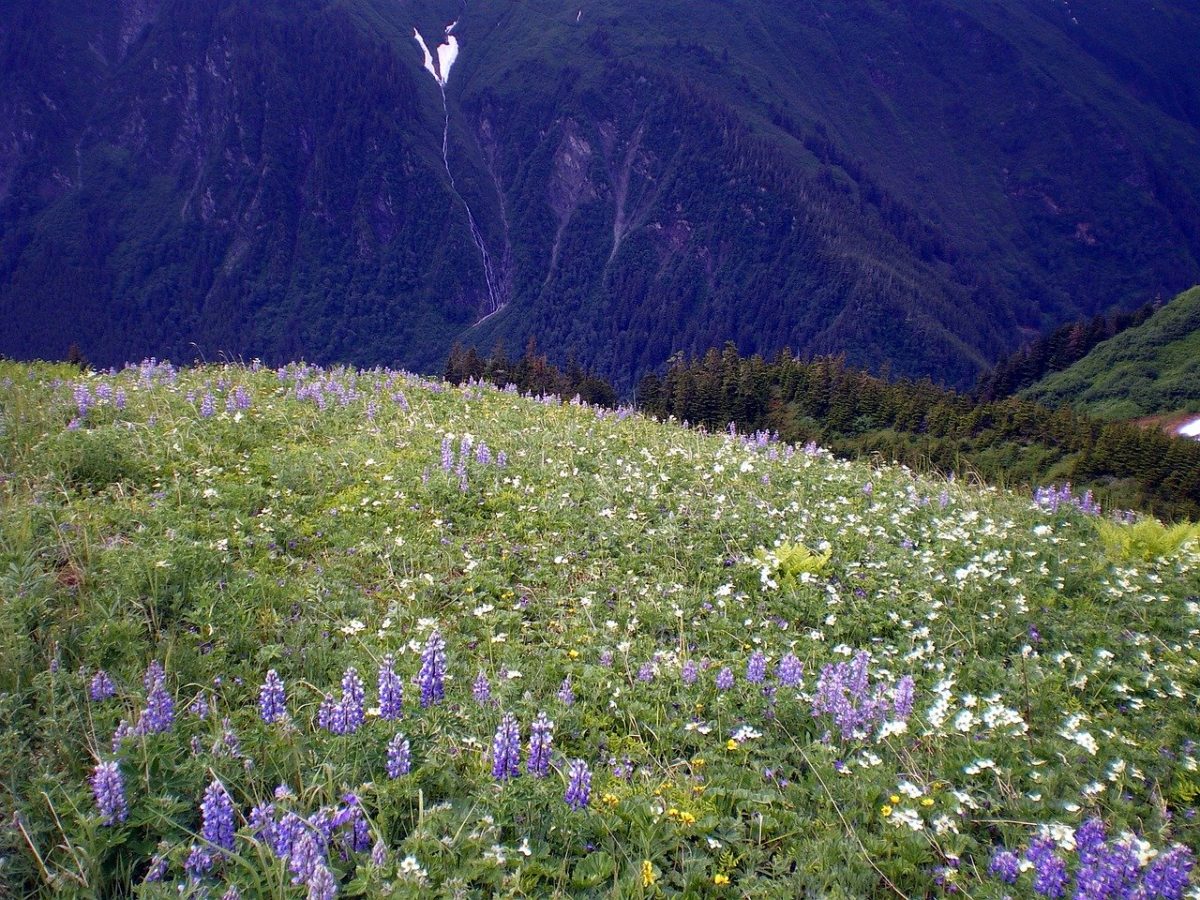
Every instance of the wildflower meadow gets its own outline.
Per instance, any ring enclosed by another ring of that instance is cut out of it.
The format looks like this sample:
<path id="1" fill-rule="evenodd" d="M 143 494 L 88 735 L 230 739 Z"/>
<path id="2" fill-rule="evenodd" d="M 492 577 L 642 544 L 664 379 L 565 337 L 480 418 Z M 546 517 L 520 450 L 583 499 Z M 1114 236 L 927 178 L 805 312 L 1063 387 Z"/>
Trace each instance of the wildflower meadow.
<path id="1" fill-rule="evenodd" d="M 153 360 L 118 371 L 86 374 L 62 365 L 0 365 L 0 896 L 273 897 L 938 897 L 1200 898 L 1193 858 L 1200 844 L 1200 529 L 1107 511 L 1061 484 L 1035 496 L 836 459 L 819 447 L 783 445 L 771 435 L 707 434 L 637 414 L 473 384 L 457 387 L 396 371 L 224 365 L 181 369 Z"/>

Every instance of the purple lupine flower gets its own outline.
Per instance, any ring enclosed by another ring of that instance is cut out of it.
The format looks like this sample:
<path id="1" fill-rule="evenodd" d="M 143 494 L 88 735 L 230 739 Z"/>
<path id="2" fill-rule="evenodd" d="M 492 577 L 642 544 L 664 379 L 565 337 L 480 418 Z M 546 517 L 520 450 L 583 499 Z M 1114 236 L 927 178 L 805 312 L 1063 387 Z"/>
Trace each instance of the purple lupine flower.
<path id="1" fill-rule="evenodd" d="M 539 779 L 549 774 L 550 759 L 552 746 L 554 723 L 547 717 L 545 712 L 539 712 L 531 727 L 531 736 L 529 744 L 529 755 L 527 763 L 527 773 Z"/>
<path id="2" fill-rule="evenodd" d="M 454 466 L 454 458 L 451 439 L 448 435 L 443 438 L 441 445 L 441 468 L 445 471 L 449 472 Z"/>
<path id="3" fill-rule="evenodd" d="M 994 874 L 1007 884 L 1015 884 L 1020 872 L 1020 862 L 1016 855 L 1010 851 L 1001 848 L 993 855 L 989 865 L 989 872 Z"/>
<path id="4" fill-rule="evenodd" d="M 214 415 L 215 411 L 215 399 L 210 392 L 206 392 L 201 402 L 200 411 L 201 417 L 208 418 Z"/>
<path id="5" fill-rule="evenodd" d="M 199 881 L 212 866 L 213 857 L 206 849 L 193 845 L 185 862 L 184 869 L 190 880 Z"/>
<path id="6" fill-rule="evenodd" d="M 274 841 L 276 809 L 274 803 L 267 802 L 254 805 L 248 817 L 248 824 L 254 836 L 268 845 L 273 847 Z"/>
<path id="7" fill-rule="evenodd" d="M 766 659 L 764 654 L 760 651 L 755 650 L 750 657 L 747 663 L 746 672 L 745 676 L 747 681 L 754 683 L 760 683 L 764 681 L 766 673 Z"/>
<path id="8" fill-rule="evenodd" d="M 689 659 L 685 662 L 681 668 L 680 677 L 684 684 L 689 686 L 694 684 L 698 677 L 698 668 L 695 662 Z"/>
<path id="9" fill-rule="evenodd" d="M 341 702 L 343 729 L 342 733 L 347 734 L 356 732 L 365 720 L 364 703 L 365 693 L 363 683 L 357 672 L 356 668 L 350 667 L 345 671 L 342 681 L 342 697 Z"/>
<path id="10" fill-rule="evenodd" d="M 825 712 L 832 716 L 844 739 L 862 736 L 871 728 L 885 720 L 892 707 L 884 701 L 882 685 L 871 686 L 868 667 L 870 656 L 864 651 L 860 651 L 851 662 L 832 663 L 823 667 L 818 681 L 817 692 L 812 701 L 812 715 L 817 716 Z"/>
<path id="11" fill-rule="evenodd" d="M 270 724 L 286 719 L 287 715 L 285 689 L 283 681 L 275 670 L 271 668 L 268 672 L 260 689 L 259 704 L 261 718 L 265 723 Z"/>
<path id="12" fill-rule="evenodd" d="M 209 703 L 203 691 L 197 693 L 193 699 L 189 704 L 186 711 L 197 718 L 202 720 L 206 718 L 209 712 Z"/>
<path id="13" fill-rule="evenodd" d="M 235 885 L 231 885 L 221 896 L 221 900 L 241 900 L 241 895 L 239 890 Z"/>
<path id="14" fill-rule="evenodd" d="M 127 400 L 126 391 L 122 388 L 118 388 L 115 393 L 114 402 L 116 409 L 123 410 L 126 408 Z"/>
<path id="15" fill-rule="evenodd" d="M 115 730 L 112 738 L 111 749 L 113 753 L 117 753 L 126 739 L 136 734 L 137 730 L 127 721 L 122 719 Z"/>
<path id="16" fill-rule="evenodd" d="M 574 810 L 581 810 L 587 807 L 590 801 L 591 783 L 591 773 L 584 759 L 576 759 L 570 763 L 568 778 L 568 785 L 564 797 L 565 803 Z"/>
<path id="17" fill-rule="evenodd" d="M 499 468 L 505 468 L 507 465 L 507 454 L 502 450 L 496 454 L 495 465 Z"/>
<path id="18" fill-rule="evenodd" d="M 331 694 L 325 694 L 319 707 L 317 715 L 318 725 L 321 729 L 336 733 L 340 733 L 342 714 L 340 706 Z"/>
<path id="19" fill-rule="evenodd" d="M 518 777 L 520 773 L 520 730 L 516 718 L 510 713 L 505 713 L 494 737 L 492 754 L 493 758 L 492 776 L 501 781 Z"/>
<path id="20" fill-rule="evenodd" d="M 271 846 L 276 856 L 282 859 L 290 857 L 294 847 L 306 830 L 307 826 L 303 819 L 292 812 L 287 812 L 271 832 Z"/>
<path id="21" fill-rule="evenodd" d="M 324 867 L 324 854 L 318 839 L 311 828 L 303 827 L 302 823 L 303 830 L 296 836 L 288 854 L 289 869 L 293 874 L 292 883 L 296 885 L 308 883 L 318 867 Z"/>
<path id="22" fill-rule="evenodd" d="M 165 672 L 160 662 L 154 659 L 148 667 L 143 677 L 143 687 L 148 694 L 157 686 L 161 685 L 165 679 Z"/>
<path id="23" fill-rule="evenodd" d="M 173 727 L 175 715 L 173 698 L 168 694 L 160 679 L 155 685 L 148 695 L 146 705 L 139 719 L 137 730 L 143 734 L 161 733 L 169 731 Z"/>
<path id="24" fill-rule="evenodd" d="M 439 631 L 434 630 L 430 635 L 422 652 L 420 669 L 417 678 L 420 689 L 420 703 L 423 709 L 444 699 L 444 681 L 446 673 L 447 661 L 445 651 L 446 644 Z"/>
<path id="25" fill-rule="evenodd" d="M 222 720 L 222 731 L 220 739 L 214 746 L 213 751 L 214 755 L 227 755 L 233 758 L 241 758 L 240 740 L 232 727 L 231 720 L 225 716 Z"/>
<path id="26" fill-rule="evenodd" d="M 152 857 L 151 863 L 143 879 L 143 883 L 148 884 L 161 882 L 165 877 L 168 867 L 168 863 L 167 858 L 163 855 L 157 854 Z"/>
<path id="27" fill-rule="evenodd" d="M 115 696 L 116 690 L 115 686 L 110 677 L 105 671 L 101 669 L 96 672 L 89 683 L 89 696 L 92 701 L 99 702 L 109 699 Z"/>
<path id="28" fill-rule="evenodd" d="M 103 824 L 111 826 L 126 820 L 128 812 L 123 777 L 117 762 L 101 762 L 96 765 L 91 780 L 91 784 L 97 808 L 103 819 Z"/>
<path id="29" fill-rule="evenodd" d="M 1082 898 L 1134 897 L 1141 873 L 1137 854 L 1129 844 L 1098 845 L 1093 844 L 1085 849 L 1077 847 L 1080 851 L 1080 864 L 1076 874 L 1076 896 Z"/>
<path id="30" fill-rule="evenodd" d="M 411 771 L 411 754 L 409 742 L 402 733 L 397 733 L 389 742 L 387 749 L 386 770 L 389 778 L 394 779 L 407 774 Z"/>
<path id="31" fill-rule="evenodd" d="M 776 670 L 776 676 L 781 686 L 794 688 L 801 685 L 803 678 L 803 665 L 794 653 L 789 653 L 780 660 Z"/>
<path id="32" fill-rule="evenodd" d="M 564 678 L 564 679 L 557 693 L 558 699 L 565 705 L 569 707 L 573 705 L 576 699 L 571 682 L 570 674 Z"/>
<path id="33" fill-rule="evenodd" d="M 606 649 L 600 653 L 598 660 L 599 665 L 607 668 L 613 666 L 613 654 L 611 650 Z"/>
<path id="34" fill-rule="evenodd" d="M 1102 820 L 1093 817 L 1080 826 L 1075 832 L 1075 840 L 1077 852 L 1081 862 L 1085 864 L 1098 857 L 1104 846 L 1106 838 L 1106 830 Z"/>
<path id="35" fill-rule="evenodd" d="M 491 699 L 491 689 L 490 682 L 481 668 L 473 684 L 472 689 L 473 696 L 476 702 L 480 705 L 485 705 L 489 703 Z"/>
<path id="36" fill-rule="evenodd" d="M 81 383 L 77 383 L 74 388 L 73 394 L 79 417 L 83 419 L 94 402 L 89 387 Z"/>
<path id="37" fill-rule="evenodd" d="M 639 682 L 645 683 L 649 683 L 653 681 L 655 676 L 655 667 L 653 661 L 648 660 L 639 667 L 637 678 Z"/>
<path id="38" fill-rule="evenodd" d="M 1147 898 L 1162 898 L 1162 900 L 1181 900 L 1190 884 L 1190 874 L 1194 864 L 1194 858 L 1190 849 L 1182 845 L 1177 845 L 1166 852 L 1158 855 L 1146 868 L 1143 879 L 1144 892 Z"/>
<path id="39" fill-rule="evenodd" d="M 378 839 L 374 844 L 371 851 L 371 860 L 374 865 L 381 868 L 387 864 L 389 855 L 387 848 L 382 839 Z"/>
<path id="40" fill-rule="evenodd" d="M 249 394 L 244 387 L 239 385 L 234 392 L 235 405 L 237 410 L 248 410 L 251 405 L 251 399 Z"/>
<path id="41" fill-rule="evenodd" d="M 477 447 L 475 453 L 476 462 L 481 465 L 489 465 L 492 459 L 490 450 L 485 442 L 481 441 Z"/>
<path id="42" fill-rule="evenodd" d="M 1026 852 L 1025 858 L 1034 865 L 1034 890 L 1046 897 L 1057 898 L 1064 896 L 1067 877 L 1065 863 L 1054 853 L 1055 845 L 1053 841 L 1045 838 L 1034 838 Z"/>
<path id="43" fill-rule="evenodd" d="M 723 692 L 732 688 L 734 684 L 734 676 L 730 667 L 723 667 L 716 676 L 715 683 L 718 690 Z"/>
<path id="44" fill-rule="evenodd" d="M 401 680 L 394 670 L 394 657 L 389 653 L 383 660 L 378 673 L 378 687 L 380 714 L 383 719 L 389 721 L 398 719 L 402 716 L 403 700 L 403 689 Z"/>
<path id="45" fill-rule="evenodd" d="M 234 846 L 234 812 L 231 798 L 220 780 L 214 780 L 209 785 L 205 792 L 201 806 L 202 822 L 201 836 L 209 843 L 225 850 L 232 850 Z"/>
<path id="46" fill-rule="evenodd" d="M 337 885 L 331 872 L 327 866 L 322 863 L 316 863 L 307 881 L 307 900 L 331 900 L 337 894 Z"/>
<path id="47" fill-rule="evenodd" d="M 893 708 L 897 720 L 907 720 L 911 714 L 914 700 L 914 681 L 912 675 L 904 675 L 897 684 L 895 691 Z"/>

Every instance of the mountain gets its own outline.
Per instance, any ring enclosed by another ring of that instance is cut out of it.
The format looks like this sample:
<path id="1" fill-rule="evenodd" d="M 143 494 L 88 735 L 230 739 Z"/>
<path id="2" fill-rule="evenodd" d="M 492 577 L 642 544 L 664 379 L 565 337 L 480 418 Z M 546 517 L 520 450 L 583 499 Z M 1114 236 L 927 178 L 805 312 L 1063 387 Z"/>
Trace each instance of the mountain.
<path id="1" fill-rule="evenodd" d="M 572 355 L 624 388 L 678 351 L 694 355 L 731 339 L 744 354 L 788 347 L 800 354 L 844 352 L 851 363 L 963 385 L 1038 329 L 1114 307 L 1130 308 L 1200 281 L 1200 75 L 1193 64 L 1200 14 L 1186 1 L 1073 4 L 1040 0 L 791 1 L 587 0 L 574 5 L 506 0 L 125 0 L 101 6 L 77 0 L 2 0 L 0 14 L 0 316 L 0 354 L 63 357 L 72 341 L 97 365 L 153 354 L 181 359 L 235 355 L 439 368 L 452 342 L 522 347 L 530 337 L 559 360 Z"/>
<path id="2" fill-rule="evenodd" d="M 1185 412 L 1200 413 L 1200 291 L 1199 287 L 1181 294 L 1143 323 L 1099 344 L 1081 360 L 1063 371 L 1054 373 L 1022 392 L 1022 396 L 1048 406 L 1070 406 L 1077 411 L 1105 419 L 1130 419 L 1166 413 Z"/>

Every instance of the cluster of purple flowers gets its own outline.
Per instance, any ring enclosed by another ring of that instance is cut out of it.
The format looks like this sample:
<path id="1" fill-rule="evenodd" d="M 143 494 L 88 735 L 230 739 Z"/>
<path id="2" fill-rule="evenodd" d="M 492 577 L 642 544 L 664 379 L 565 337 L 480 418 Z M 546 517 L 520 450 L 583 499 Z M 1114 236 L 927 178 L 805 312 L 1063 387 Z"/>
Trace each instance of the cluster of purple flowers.
<path id="1" fill-rule="evenodd" d="M 465 492 L 469 489 L 468 464 L 472 457 L 477 465 L 484 467 L 494 465 L 500 469 L 507 466 L 507 456 L 502 450 L 494 455 L 485 442 L 481 441 L 476 445 L 471 435 L 464 435 L 460 440 L 457 454 L 455 453 L 451 436 L 445 435 L 441 444 L 441 469 L 446 472 L 453 472 L 458 478 L 460 491 Z"/>
<path id="2" fill-rule="evenodd" d="M 280 860 L 285 861 L 292 876 L 292 884 L 305 886 L 309 898 L 319 897 L 326 900 L 336 895 L 338 886 L 329 864 L 330 849 L 339 848 L 345 859 L 354 853 L 362 853 L 372 849 L 370 829 L 358 797 L 347 793 L 336 807 L 323 807 L 305 818 L 292 811 L 281 812 L 274 803 L 262 804 L 251 810 L 249 824 L 256 837 L 264 842 Z M 292 796 L 286 788 L 276 790 L 276 799 L 282 801 Z"/>
<path id="3" fill-rule="evenodd" d="M 103 670 L 98 670 L 89 682 L 89 697 L 94 702 L 100 702 L 111 698 L 116 695 L 116 690 L 115 686 L 107 672 Z"/>
<path id="4" fill-rule="evenodd" d="M 766 674 L 766 657 L 762 652 L 756 650 L 751 655 L 747 663 L 745 677 L 748 682 L 755 683 L 761 683 L 765 680 Z"/>
<path id="5" fill-rule="evenodd" d="M 576 698 L 569 674 L 563 681 L 557 693 L 557 697 L 564 705 L 569 707 L 574 704 Z"/>
<path id="6" fill-rule="evenodd" d="M 174 724 L 175 714 L 174 700 L 165 688 L 165 673 L 160 663 L 154 660 L 148 668 L 143 680 L 147 693 L 146 704 L 139 718 L 135 731 L 139 734 L 150 734 L 170 731 Z"/>
<path id="7" fill-rule="evenodd" d="M 1086 491 L 1082 496 L 1078 496 L 1073 493 L 1071 484 L 1068 482 L 1061 485 L 1038 488 L 1035 493 L 1034 503 L 1045 512 L 1056 513 L 1061 507 L 1072 507 L 1087 515 L 1097 516 L 1101 515 L 1102 509 L 1090 490 Z"/>
<path id="8" fill-rule="evenodd" d="M 409 742 L 402 733 L 397 733 L 389 742 L 387 749 L 386 769 L 389 778 L 394 779 L 407 774 L 411 771 L 411 751 Z"/>
<path id="9" fill-rule="evenodd" d="M 101 762 L 95 768 L 91 780 L 91 784 L 97 808 L 105 825 L 113 825 L 126 820 L 128 812 L 123 777 L 117 762 Z"/>
<path id="10" fill-rule="evenodd" d="M 554 724 L 547 716 L 545 712 L 540 712 L 532 724 L 529 746 L 529 757 L 527 763 L 527 770 L 530 775 L 538 778 L 545 777 L 549 773 Z"/>
<path id="11" fill-rule="evenodd" d="M 417 677 L 417 683 L 420 689 L 420 704 L 423 709 L 443 700 L 445 691 L 444 684 L 447 666 L 445 650 L 446 644 L 439 631 L 435 630 L 430 634 L 421 655 L 421 664 Z"/>
<path id="12" fill-rule="evenodd" d="M 394 657 L 389 654 L 382 661 L 378 675 L 378 688 L 380 715 L 384 720 L 392 721 L 401 718 L 403 706 L 403 688 L 401 680 L 395 671 L 395 664 Z"/>
<path id="13" fill-rule="evenodd" d="M 334 700 L 332 695 L 326 695 L 318 711 L 318 725 L 336 735 L 354 734 L 365 721 L 364 701 L 365 697 L 363 683 L 354 666 L 345 671 L 342 681 L 342 695 L 340 701 Z"/>
<path id="14" fill-rule="evenodd" d="M 260 690 L 259 704 L 261 718 L 265 723 L 270 724 L 286 719 L 287 715 L 285 690 L 283 682 L 275 670 L 270 669 Z"/>
<path id="15" fill-rule="evenodd" d="M 904 721 L 912 711 L 912 682 L 910 677 L 898 684 L 893 703 L 888 701 L 885 686 L 880 683 L 872 684 L 869 672 L 870 655 L 865 651 L 859 651 L 851 662 L 830 663 L 822 668 L 812 706 L 812 715 L 830 714 L 845 740 L 864 738 L 875 727 L 893 717 Z"/>
<path id="16" fill-rule="evenodd" d="M 484 672 L 480 670 L 473 684 L 472 689 L 473 696 L 476 702 L 480 705 L 488 705 L 491 701 L 491 687 L 490 682 Z"/>
<path id="17" fill-rule="evenodd" d="M 787 653 L 780 661 L 776 670 L 776 677 L 781 686 L 792 688 L 799 687 L 803 681 L 803 665 L 793 653 Z"/>
<path id="18" fill-rule="evenodd" d="M 201 836 L 209 844 L 223 850 L 232 850 L 234 846 L 234 810 L 232 801 L 223 784 L 218 780 L 213 780 L 205 791 L 201 806 L 202 827 Z"/>
<path id="19" fill-rule="evenodd" d="M 1189 886 L 1195 858 L 1189 848 L 1179 845 L 1157 854 L 1143 867 L 1137 850 L 1129 840 L 1106 840 L 1106 829 L 1099 819 L 1091 819 L 1078 828 L 1075 835 L 1076 864 L 1074 868 L 1072 898 L 1083 900 L 1181 900 Z M 1032 874 L 1032 888 L 1039 895 L 1051 898 L 1066 897 L 1073 877 L 1068 874 L 1068 862 L 1059 855 L 1054 841 L 1044 837 L 1034 837 L 1023 855 Z M 987 871 L 1007 884 L 1016 884 L 1023 868 L 1020 857 L 1010 849 L 998 848 L 992 857 Z"/>
<path id="20" fill-rule="evenodd" d="M 568 785 L 564 797 L 565 802 L 573 809 L 581 810 L 587 807 L 590 801 L 591 787 L 591 772 L 586 762 L 580 758 L 571 762 L 568 774 Z"/>
<path id="21" fill-rule="evenodd" d="M 520 730 L 516 718 L 510 713 L 505 713 L 494 737 L 492 752 L 493 763 L 492 772 L 493 778 L 502 781 L 518 777 L 520 773 Z"/>

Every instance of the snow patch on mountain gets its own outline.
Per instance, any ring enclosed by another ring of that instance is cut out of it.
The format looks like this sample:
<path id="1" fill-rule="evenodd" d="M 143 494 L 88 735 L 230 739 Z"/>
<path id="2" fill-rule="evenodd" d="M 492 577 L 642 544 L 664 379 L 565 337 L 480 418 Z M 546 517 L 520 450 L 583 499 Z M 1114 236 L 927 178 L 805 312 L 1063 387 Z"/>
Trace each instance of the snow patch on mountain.
<path id="1" fill-rule="evenodd" d="M 459 44 L 457 38 L 452 33 L 457 24 L 457 20 L 447 26 L 444 33 L 445 41 L 436 47 L 436 55 L 430 51 L 427 43 L 419 31 L 414 26 L 414 37 L 420 46 L 423 54 L 423 66 L 435 79 L 442 88 L 448 83 L 450 71 L 459 54 Z"/>
<path id="2" fill-rule="evenodd" d="M 1188 437 L 1200 440 L 1200 416 L 1181 425 L 1177 430 L 1178 436 Z"/>

